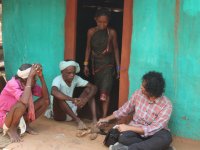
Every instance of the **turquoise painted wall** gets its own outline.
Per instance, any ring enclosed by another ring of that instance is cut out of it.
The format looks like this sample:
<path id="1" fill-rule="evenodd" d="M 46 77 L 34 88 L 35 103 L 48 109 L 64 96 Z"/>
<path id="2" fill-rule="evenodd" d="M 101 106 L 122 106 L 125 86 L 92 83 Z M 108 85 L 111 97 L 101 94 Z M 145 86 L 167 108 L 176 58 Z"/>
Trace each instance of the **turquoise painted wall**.
<path id="1" fill-rule="evenodd" d="M 65 7 L 65 0 L 3 0 L 3 43 L 5 63 L 6 73 L 7 78 L 10 79 L 14 75 L 21 64 L 26 63 L 33 63 L 37 62 L 42 64 L 45 78 L 47 82 L 48 87 L 50 87 L 52 81 L 55 76 L 60 73 L 58 67 L 59 61 L 63 59 L 64 49 L 64 29 Z"/>
<path id="2" fill-rule="evenodd" d="M 142 75 L 151 70 L 162 72 L 166 80 L 166 90 L 165 94 L 170 98 L 173 104 L 173 112 L 170 124 L 170 128 L 175 135 L 193 139 L 200 140 L 200 97 L 199 93 L 200 87 L 200 68 L 199 70 L 200 62 L 200 27 L 199 29 L 200 21 L 200 1 L 196 0 L 180 0 L 180 3 L 176 5 L 176 0 L 134 0 L 133 17 L 133 29 L 131 51 L 131 58 L 129 71 L 130 89 L 129 97 L 133 92 L 133 91 L 140 87 Z"/>
<path id="3" fill-rule="evenodd" d="M 133 17 L 133 30 L 131 48 L 131 58 L 129 71 L 130 89 L 129 97 L 133 91 L 140 87 L 142 75 L 150 70 L 154 70 L 162 72 L 166 80 L 166 94 L 172 101 L 174 108 L 170 123 L 170 127 L 174 135 L 200 140 L 200 132 L 199 128 L 200 122 L 200 98 L 199 94 L 200 85 L 198 84 L 200 71 L 199 67 L 200 63 L 200 30 L 199 26 L 200 22 L 200 1 L 196 0 L 181 0 L 176 8 L 176 0 L 134 0 Z M 13 0 L 3 0 L 3 41 L 5 64 L 8 79 L 15 73 L 20 64 L 27 62 L 29 63 L 40 62 L 44 67 L 44 74 L 47 82 L 49 88 L 53 78 L 59 73 L 58 66 L 59 61 L 63 59 L 64 43 L 64 28 L 65 6 L 65 0 Z"/>

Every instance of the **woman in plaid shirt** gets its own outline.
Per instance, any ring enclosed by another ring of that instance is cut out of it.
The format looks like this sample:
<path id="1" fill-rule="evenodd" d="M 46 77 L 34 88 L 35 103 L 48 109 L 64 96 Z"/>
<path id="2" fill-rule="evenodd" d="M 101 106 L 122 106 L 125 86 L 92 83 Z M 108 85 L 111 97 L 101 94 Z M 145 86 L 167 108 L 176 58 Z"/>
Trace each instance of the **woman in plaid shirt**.
<path id="1" fill-rule="evenodd" d="M 163 95 L 165 87 L 165 82 L 162 75 L 163 74 L 153 71 L 146 73 L 142 78 L 142 84 L 140 89 L 133 93 L 132 97 L 120 108 L 111 115 L 105 118 L 99 120 L 98 125 L 100 126 L 104 123 L 114 119 L 119 119 L 132 113 L 134 113 L 133 118 L 128 125 L 124 124 L 120 124 L 115 127 L 121 132 L 118 142 L 114 145 L 110 146 L 110 150 L 164 150 L 168 149 L 170 144 L 172 140 L 171 134 L 168 128 L 168 122 L 170 118 L 172 110 L 172 105 L 170 101 L 167 97 Z"/>

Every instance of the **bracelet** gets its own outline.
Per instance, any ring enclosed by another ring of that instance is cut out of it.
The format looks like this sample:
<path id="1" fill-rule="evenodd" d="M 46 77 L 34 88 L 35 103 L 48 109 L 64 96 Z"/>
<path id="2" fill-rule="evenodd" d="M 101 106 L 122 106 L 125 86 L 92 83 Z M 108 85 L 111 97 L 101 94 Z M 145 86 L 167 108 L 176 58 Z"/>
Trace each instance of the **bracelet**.
<path id="1" fill-rule="evenodd" d="M 120 66 L 116 66 L 116 70 L 119 71 L 120 71 Z"/>
<path id="2" fill-rule="evenodd" d="M 84 66 L 87 66 L 88 65 L 88 61 L 84 61 Z"/>
<path id="3" fill-rule="evenodd" d="M 24 87 L 31 88 L 31 87 L 32 86 L 28 85 Z"/>

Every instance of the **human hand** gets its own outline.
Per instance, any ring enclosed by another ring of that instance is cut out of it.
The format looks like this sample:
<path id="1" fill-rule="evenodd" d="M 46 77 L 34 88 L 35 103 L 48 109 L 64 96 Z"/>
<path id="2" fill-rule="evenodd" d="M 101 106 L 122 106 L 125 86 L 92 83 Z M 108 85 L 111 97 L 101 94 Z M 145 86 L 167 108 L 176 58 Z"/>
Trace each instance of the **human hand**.
<path id="1" fill-rule="evenodd" d="M 102 118 L 98 120 L 100 121 L 97 122 L 97 126 L 99 127 L 106 126 L 104 125 L 108 124 L 109 120 L 106 118 Z"/>
<path id="2" fill-rule="evenodd" d="M 29 74 L 30 79 L 31 78 L 34 78 L 37 72 L 36 68 L 37 67 L 33 64 L 31 68 L 31 70 Z"/>
<path id="3" fill-rule="evenodd" d="M 43 73 L 42 72 L 42 68 L 41 64 L 32 64 L 35 66 L 36 70 L 36 74 L 40 77 L 42 77 Z"/>
<path id="4" fill-rule="evenodd" d="M 84 66 L 84 75 L 88 77 L 89 75 L 89 70 L 88 66 Z"/>
<path id="5" fill-rule="evenodd" d="M 130 130 L 130 126 L 125 124 L 119 124 L 121 125 L 117 125 L 113 128 L 118 129 L 119 132 L 122 132 Z"/>
<path id="6" fill-rule="evenodd" d="M 74 101 L 73 101 L 75 105 L 79 108 L 81 108 L 85 105 L 86 101 L 84 98 L 74 98 Z"/>

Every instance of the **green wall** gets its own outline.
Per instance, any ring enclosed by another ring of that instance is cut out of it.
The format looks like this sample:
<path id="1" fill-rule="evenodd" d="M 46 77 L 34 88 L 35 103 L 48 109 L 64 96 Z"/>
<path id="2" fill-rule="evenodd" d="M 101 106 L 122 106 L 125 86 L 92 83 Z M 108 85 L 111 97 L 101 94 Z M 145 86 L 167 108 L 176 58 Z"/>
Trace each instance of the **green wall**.
<path id="1" fill-rule="evenodd" d="M 200 98 L 199 94 L 200 84 L 198 84 L 200 71 L 199 67 L 200 63 L 200 1 L 196 0 L 180 0 L 180 4 L 176 4 L 176 0 L 134 0 L 133 11 L 133 30 L 131 48 L 131 58 L 129 71 L 130 89 L 129 97 L 133 91 L 140 87 L 142 75 L 150 70 L 154 70 L 162 72 L 166 80 L 166 94 L 172 101 L 174 108 L 170 123 L 170 127 L 174 135 L 200 140 Z M 16 73 L 17 69 L 21 64 L 26 62 L 31 63 L 38 62 L 42 64 L 44 68 L 44 74 L 47 81 L 48 87 L 50 87 L 52 80 L 59 72 L 58 65 L 59 61 L 63 59 L 64 43 L 64 28 L 65 6 L 65 0 L 3 0 L 3 42 L 5 63 L 6 71 L 8 79 Z"/>
<path id="2" fill-rule="evenodd" d="M 140 87 L 142 75 L 151 70 L 162 72 L 166 80 L 166 94 L 171 100 L 173 104 L 173 112 L 170 124 L 170 128 L 175 135 L 193 139 L 200 140 L 200 97 L 199 93 L 200 87 L 199 80 L 200 82 L 200 68 L 199 70 L 200 62 L 200 27 L 199 29 L 200 21 L 200 1 L 196 0 L 180 0 L 180 5 L 174 0 L 134 0 L 133 17 L 133 29 L 131 51 L 131 58 L 129 72 L 130 88 L 129 97 L 133 92 L 133 91 Z"/>
<path id="3" fill-rule="evenodd" d="M 26 63 L 41 63 L 43 67 L 44 75 L 47 82 L 48 87 L 50 87 L 53 78 L 60 72 L 58 67 L 59 61 L 63 59 L 64 49 L 64 29 L 65 7 L 65 0 L 3 0 L 3 43 L 5 63 L 6 73 L 7 78 L 10 79 L 14 75 L 21 64 Z"/>

